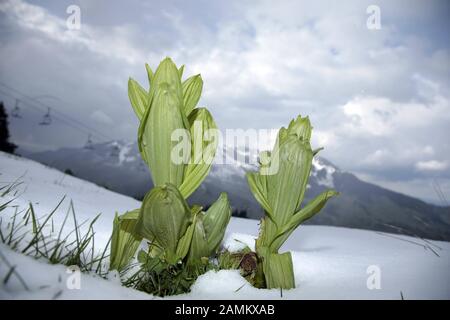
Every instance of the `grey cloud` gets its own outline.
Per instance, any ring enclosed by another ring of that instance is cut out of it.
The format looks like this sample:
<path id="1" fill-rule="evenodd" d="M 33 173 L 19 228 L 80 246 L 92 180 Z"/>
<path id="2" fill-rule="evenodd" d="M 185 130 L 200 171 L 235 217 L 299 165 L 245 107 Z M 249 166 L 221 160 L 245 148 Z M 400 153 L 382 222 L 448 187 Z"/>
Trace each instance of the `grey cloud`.
<path id="1" fill-rule="evenodd" d="M 275 128 L 285 124 L 298 114 L 310 115 L 316 131 L 315 144 L 325 145 L 324 156 L 346 170 L 354 170 L 374 181 L 380 181 L 408 193 L 408 181 L 427 181 L 439 175 L 446 181 L 443 186 L 450 186 L 450 178 L 446 172 L 430 172 L 417 170 L 417 162 L 450 159 L 450 146 L 447 138 L 449 121 L 443 114 L 449 111 L 450 53 L 448 41 L 444 41 L 449 29 L 448 2 L 444 1 L 381 1 L 382 29 L 378 31 L 366 30 L 366 8 L 373 1 L 356 1 L 342 3 L 285 1 L 274 5 L 272 1 L 262 1 L 257 4 L 238 1 L 217 2 L 209 1 L 132 1 L 122 2 L 100 1 L 50 1 L 29 3 L 11 0 L 3 2 L 13 8 L 22 7 L 19 16 L 11 9 L 0 9 L 0 80 L 30 95 L 50 94 L 60 97 L 64 103 L 45 102 L 114 139 L 135 139 L 137 122 L 127 100 L 126 83 L 129 75 L 146 84 L 144 61 L 154 66 L 166 55 L 173 57 L 178 64 L 186 64 L 186 74 L 201 73 L 205 81 L 204 94 L 201 103 L 210 107 L 220 128 Z M 89 130 L 75 130 L 57 122 L 45 130 L 33 125 L 42 114 L 30 110 L 29 119 L 12 121 L 12 131 L 16 142 L 43 148 L 83 144 Z M 367 110 L 375 99 L 384 99 L 389 102 L 385 109 L 359 115 L 363 124 L 373 120 L 374 114 L 385 112 L 386 117 L 375 118 L 375 123 L 390 130 L 386 136 L 377 136 L 363 128 L 346 126 L 351 119 L 342 107 L 362 97 L 361 110 Z M 80 5 L 82 12 L 82 28 L 79 33 L 69 33 L 64 28 L 65 8 L 72 3 Z M 423 124 L 415 128 L 404 124 L 415 121 L 405 108 L 415 104 L 423 105 Z M 406 153 L 405 149 L 422 150 L 428 146 L 433 148 L 434 154 Z M 97 117 L 100 111 L 116 124 L 113 128 Z M 27 10 L 37 10 L 44 17 L 34 21 Z M 15 101 L 0 92 L 10 108 Z M 377 150 L 384 152 L 382 160 L 374 161 Z M 433 107 L 433 102 L 437 97 L 441 99 L 440 108 Z M 409 192 L 418 196 L 419 188 L 411 188 Z M 437 86 L 417 85 L 421 80 Z M 399 116 L 387 111 L 406 113 Z"/>

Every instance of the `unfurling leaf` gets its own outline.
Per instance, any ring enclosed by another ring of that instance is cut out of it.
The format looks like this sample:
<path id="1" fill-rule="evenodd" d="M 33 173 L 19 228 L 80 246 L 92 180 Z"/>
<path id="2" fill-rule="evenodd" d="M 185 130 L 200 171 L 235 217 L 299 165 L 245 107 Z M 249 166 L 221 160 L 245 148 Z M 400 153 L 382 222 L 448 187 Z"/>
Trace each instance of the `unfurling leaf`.
<path id="1" fill-rule="evenodd" d="M 188 254 L 187 259 L 187 263 L 190 265 L 195 265 L 201 263 L 201 259 L 204 257 L 209 257 L 211 253 L 208 249 L 208 244 L 203 222 L 203 213 L 197 216 L 196 222 L 194 226 L 191 244 Z"/>
<path id="2" fill-rule="evenodd" d="M 123 270 L 128 265 L 135 254 L 142 240 L 142 237 L 133 232 L 139 215 L 139 209 L 136 210 L 130 211 L 120 216 L 118 216 L 116 212 L 113 224 L 113 231 L 111 241 L 110 264 L 110 268 L 111 270 L 115 269 L 119 271 Z"/>
<path id="3" fill-rule="evenodd" d="M 270 244 L 270 248 L 272 248 L 272 251 L 278 251 L 281 245 L 285 242 L 289 236 L 300 224 L 314 216 L 317 213 L 323 208 L 328 200 L 333 197 L 339 194 L 333 190 L 329 190 L 322 193 L 311 201 L 303 208 L 293 215 L 288 223 L 282 228 L 277 233 Z"/>
<path id="4" fill-rule="evenodd" d="M 148 77 L 149 84 L 149 88 L 151 86 L 153 82 L 153 78 L 154 74 L 150 66 L 146 63 L 145 65 Z"/>
<path id="5" fill-rule="evenodd" d="M 198 212 L 195 218 L 195 223 L 189 227 L 193 229 L 192 240 L 188 255 L 188 259 L 187 263 L 190 265 L 195 265 L 201 262 L 201 258 L 205 257 L 209 257 L 216 252 L 223 238 L 226 228 L 231 216 L 231 210 L 226 193 L 222 193 L 209 209 L 205 212 Z"/>
<path id="6" fill-rule="evenodd" d="M 268 200 L 272 210 L 273 217 L 278 225 L 282 225 L 286 223 L 299 206 L 303 199 L 310 172 L 312 157 L 312 151 L 309 145 L 304 143 L 293 136 L 289 136 L 282 142 L 277 151 L 273 153 L 273 158 L 279 161 L 277 174 L 267 176 L 268 192 Z"/>
<path id="7" fill-rule="evenodd" d="M 184 110 L 186 115 L 188 116 L 196 106 L 201 96 L 203 84 L 203 81 L 200 75 L 196 75 L 189 78 L 183 82 L 182 86 L 183 92 Z"/>
<path id="8" fill-rule="evenodd" d="M 219 197 L 207 211 L 204 215 L 203 219 L 203 223 L 205 231 L 208 248 L 209 252 L 211 253 L 215 252 L 218 248 L 224 236 L 226 228 L 228 224 L 231 217 L 231 210 L 227 195 L 226 193 L 221 193 Z"/>
<path id="9" fill-rule="evenodd" d="M 267 184 L 266 177 L 259 174 L 260 173 L 254 172 L 247 172 L 246 175 L 248 184 L 255 198 L 260 204 L 264 209 L 264 210 L 268 212 L 272 212 L 272 209 L 270 207 L 267 197 Z"/>
<path id="10" fill-rule="evenodd" d="M 138 221 L 136 227 L 136 232 L 143 237 L 155 241 L 160 247 L 164 248 L 166 260 L 170 263 L 176 263 L 179 258 L 176 254 L 179 239 L 184 235 L 187 229 L 192 222 L 190 209 L 182 196 L 178 190 L 174 185 L 168 183 L 162 186 L 153 188 L 144 198 L 140 211 Z"/>
<path id="11" fill-rule="evenodd" d="M 143 116 L 148 105 L 149 99 L 149 94 L 138 82 L 131 78 L 129 78 L 128 85 L 128 93 L 129 99 L 134 110 L 139 120 L 141 120 Z"/>
<path id="12" fill-rule="evenodd" d="M 197 108 L 190 114 L 189 119 L 191 143 L 191 152 L 189 164 L 186 165 L 185 173 L 183 181 L 179 191 L 187 198 L 198 188 L 209 172 L 214 158 L 218 143 L 217 137 L 214 135 L 214 131 L 217 127 L 209 111 L 205 108 Z"/>
<path id="13" fill-rule="evenodd" d="M 177 256 L 181 259 L 183 259 L 188 253 L 191 245 L 192 239 L 194 232 L 196 226 L 195 225 L 197 221 L 197 218 L 200 213 L 202 208 L 199 206 L 194 206 L 191 210 L 192 218 L 192 222 L 185 233 L 181 238 L 178 243 L 177 250 Z"/>
<path id="14" fill-rule="evenodd" d="M 181 110 L 181 101 L 173 90 L 165 83 L 159 85 L 160 87 L 153 99 L 148 115 L 144 120 L 145 124 L 142 131 L 142 140 L 143 144 L 142 148 L 150 168 L 153 180 L 155 186 L 160 186 L 166 183 L 171 183 L 178 187 L 183 183 L 184 163 L 177 164 L 172 158 L 172 150 L 178 142 L 172 140 L 172 133 L 176 130 L 182 130 L 186 129 Z"/>

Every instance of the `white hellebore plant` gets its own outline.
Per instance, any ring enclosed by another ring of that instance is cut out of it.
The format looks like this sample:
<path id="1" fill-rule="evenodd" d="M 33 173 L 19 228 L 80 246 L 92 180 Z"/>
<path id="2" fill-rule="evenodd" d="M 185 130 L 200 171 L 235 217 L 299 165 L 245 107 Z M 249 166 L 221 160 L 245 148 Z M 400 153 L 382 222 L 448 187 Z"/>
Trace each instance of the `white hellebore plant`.
<path id="1" fill-rule="evenodd" d="M 218 141 L 209 132 L 217 127 L 209 111 L 205 108 L 196 108 L 201 95 L 203 82 L 199 74 L 182 81 L 184 66 L 178 69 L 170 58 L 165 58 L 154 72 L 146 65 L 150 85 L 147 90 L 130 77 L 128 84 L 128 93 L 131 104 L 140 122 L 138 133 L 138 142 L 140 153 L 150 170 L 153 182 L 155 187 L 147 193 L 140 208 L 115 217 L 111 246 L 110 269 L 124 270 L 135 254 L 142 239 L 146 239 L 150 245 L 148 255 L 152 258 L 157 258 L 169 265 L 184 261 L 189 265 L 200 263 L 202 258 L 207 258 L 215 253 L 221 242 L 231 215 L 231 211 L 227 196 L 224 192 L 215 203 L 205 212 L 198 206 L 189 207 L 186 200 L 200 185 L 209 172 L 216 150 Z M 184 143 L 186 154 L 181 155 L 182 161 L 173 157 L 180 142 L 173 138 L 174 132 L 183 132 L 188 141 Z"/>
<path id="2" fill-rule="evenodd" d="M 261 221 L 259 237 L 256 242 L 256 253 L 261 263 L 266 288 L 282 288 L 287 289 L 295 287 L 291 252 L 278 253 L 279 249 L 289 236 L 300 224 L 320 211 L 329 199 L 338 194 L 333 189 L 324 192 L 305 205 L 302 205 L 311 168 L 313 158 L 320 149 L 312 151 L 310 143 L 312 128 L 308 117 L 303 118 L 299 116 L 296 120 L 292 120 L 287 129 L 283 127 L 279 130 L 276 143 L 271 153 L 263 153 L 260 158 L 269 159 L 266 164 L 261 164 L 259 172 L 247 172 L 248 183 L 254 196 L 264 209 L 266 215 Z M 276 170 L 268 170 L 268 168 L 276 168 Z"/>

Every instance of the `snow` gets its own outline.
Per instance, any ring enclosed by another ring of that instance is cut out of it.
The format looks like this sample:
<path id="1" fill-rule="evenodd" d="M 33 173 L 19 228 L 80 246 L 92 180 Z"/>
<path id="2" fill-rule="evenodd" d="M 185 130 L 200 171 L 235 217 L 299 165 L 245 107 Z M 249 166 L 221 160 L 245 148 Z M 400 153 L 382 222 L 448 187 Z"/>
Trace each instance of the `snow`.
<path id="1" fill-rule="evenodd" d="M 189 293 L 165 298 L 168 299 L 384 299 L 400 299 L 402 294 L 405 299 L 450 299 L 450 243 L 426 240 L 354 229 L 319 226 L 302 226 L 291 235 L 281 251 L 292 251 L 296 284 L 296 289 L 280 291 L 254 288 L 245 281 L 236 270 L 210 271 L 199 277 Z M 66 198 L 56 214 L 55 225 L 61 222 L 72 199 L 78 220 L 91 219 L 98 213 L 103 213 L 95 225 L 96 246 L 103 247 L 109 238 L 114 214 L 139 207 L 140 203 L 133 199 L 104 189 L 91 183 L 70 176 L 30 160 L 0 153 L 0 187 L 18 179 L 23 182 L 20 193 L 14 203 L 20 207 L 25 207 L 32 202 L 38 215 L 48 214 L 66 194 Z M 1 243 L 0 248 L 0 299 L 153 299 L 158 298 L 135 290 L 122 287 L 118 278 L 111 274 L 108 281 L 89 274 L 81 274 L 79 279 L 80 289 L 70 287 L 74 275 L 65 266 L 49 264 L 14 252 Z M 258 221 L 232 217 L 223 245 L 231 251 L 242 249 L 246 245 L 253 247 L 258 231 Z M 11 268 L 12 264 L 27 286 L 27 291 L 14 273 L 5 285 L 3 281 Z M 367 282 L 378 275 L 380 289 L 368 289 Z M 2 212 L 2 217 L 9 214 L 8 210 Z"/>
<path id="2" fill-rule="evenodd" d="M 120 149 L 119 156 L 119 163 L 120 165 L 124 163 L 125 162 L 131 162 L 135 160 L 137 158 L 133 156 L 129 156 L 131 149 L 132 151 L 133 143 L 130 142 L 126 144 Z"/>
<path id="3" fill-rule="evenodd" d="M 97 214 L 102 213 L 95 226 L 96 235 L 95 242 L 100 246 L 106 245 L 112 228 L 112 222 L 115 212 L 122 213 L 140 207 L 140 202 L 134 199 L 102 188 L 94 184 L 65 174 L 60 171 L 48 167 L 27 159 L 13 156 L 0 152 L 0 186 L 18 180 L 23 182 L 23 192 L 14 202 L 20 207 L 27 207 L 31 201 L 37 214 L 42 215 L 47 214 L 53 210 L 65 195 L 66 198 L 55 215 L 55 225 L 61 224 L 72 199 L 78 221 L 93 219 Z"/>
<path id="4" fill-rule="evenodd" d="M 17 266 L 15 271 L 23 278 L 28 290 L 13 276 L 6 286 L 0 288 L 0 299 L 107 299 L 152 299 L 155 298 L 145 293 L 123 287 L 119 284 L 117 279 L 105 280 L 96 276 L 80 273 L 79 289 L 75 286 L 71 286 L 67 284 L 72 282 L 72 274 L 67 267 L 60 265 L 51 265 L 11 251 L 4 245 L 0 243 L 0 250 L 8 262 Z M 9 269 L 2 263 L 0 267 L 0 277 L 3 279 Z"/>
<path id="5" fill-rule="evenodd" d="M 319 186 L 320 185 L 331 188 L 334 188 L 334 184 L 333 175 L 336 171 L 336 170 L 333 166 L 324 164 L 319 158 L 314 158 L 312 162 L 314 170 L 313 169 L 311 174 L 312 176 L 317 178 L 317 182 Z M 323 170 L 325 170 L 325 176 L 320 178 L 318 177 L 318 173 L 322 171 Z"/>
<path id="6" fill-rule="evenodd" d="M 245 247 L 249 247 L 250 249 L 255 250 L 255 245 L 256 235 L 252 235 L 240 233 L 231 233 L 229 236 L 225 237 L 223 244 L 224 248 L 231 252 L 236 252 L 245 248 Z M 241 219 L 238 220 L 243 220 L 242 223 L 246 223 L 248 221 Z M 237 218 L 233 218 L 233 220 L 235 219 L 239 219 Z"/>

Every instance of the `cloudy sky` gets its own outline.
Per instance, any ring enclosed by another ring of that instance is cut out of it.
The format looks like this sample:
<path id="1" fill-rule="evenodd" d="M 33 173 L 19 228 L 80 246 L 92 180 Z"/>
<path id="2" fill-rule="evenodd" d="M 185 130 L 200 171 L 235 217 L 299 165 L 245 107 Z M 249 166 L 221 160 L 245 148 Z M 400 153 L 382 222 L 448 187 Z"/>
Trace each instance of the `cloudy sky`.
<path id="1" fill-rule="evenodd" d="M 14 141 L 23 148 L 30 150 L 52 149 L 63 146 L 82 146 L 90 132 L 95 142 L 113 139 L 132 140 L 136 138 L 137 122 L 127 99 L 127 82 L 129 75 L 146 84 L 144 61 L 155 67 L 164 56 L 171 56 L 177 64 L 186 64 L 185 74 L 201 73 L 205 83 L 201 103 L 211 110 L 220 128 L 279 128 L 298 114 L 309 115 L 314 126 L 314 146 L 325 146 L 322 156 L 365 180 L 436 203 L 441 203 L 433 187 L 436 181 L 450 200 L 450 1 L 270 1 L 100 1 L 44 1 L 0 0 L 0 96 L 10 113 L 18 97 L 22 118 L 11 118 L 11 131 Z M 66 11 L 69 5 L 78 5 L 81 11 L 81 29 L 70 31 L 65 23 L 69 15 Z M 380 9 L 381 29 L 369 29 L 367 7 L 376 4 Z M 46 106 L 52 107 L 53 123 L 49 126 L 38 126 Z"/>

